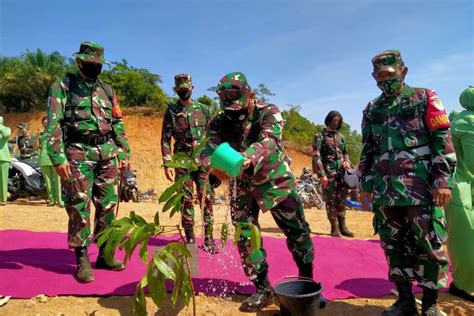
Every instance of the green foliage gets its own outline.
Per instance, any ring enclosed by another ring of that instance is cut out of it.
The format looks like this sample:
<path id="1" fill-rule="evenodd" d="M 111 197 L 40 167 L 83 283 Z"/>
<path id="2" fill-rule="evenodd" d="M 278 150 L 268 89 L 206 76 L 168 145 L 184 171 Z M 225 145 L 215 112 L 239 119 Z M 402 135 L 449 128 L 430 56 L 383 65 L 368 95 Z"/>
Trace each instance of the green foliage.
<path id="1" fill-rule="evenodd" d="M 285 125 L 283 131 L 283 140 L 306 147 L 311 148 L 314 135 L 322 130 L 326 126 L 322 125 L 317 125 L 313 123 L 299 113 L 301 108 L 298 106 L 292 105 L 289 110 L 282 111 L 282 115 L 285 121 Z M 351 129 L 350 125 L 344 123 L 340 131 L 345 138 L 348 152 L 352 163 L 357 166 L 360 158 L 361 146 L 361 140 L 362 136 L 356 131 Z"/>
<path id="2" fill-rule="evenodd" d="M 164 111 L 168 103 L 168 98 L 158 84 L 162 82 L 161 78 L 158 74 L 154 74 L 143 68 L 136 68 L 128 65 L 127 61 L 123 59 L 121 62 L 112 62 L 113 67 L 109 70 L 106 70 L 101 73 L 100 78 L 105 82 L 111 85 L 114 89 L 122 106 L 126 107 L 131 106 L 146 106 L 158 108 L 160 110 Z"/>
<path id="3" fill-rule="evenodd" d="M 38 107 L 45 108 L 47 104 L 48 91 L 52 83 L 60 78 L 69 70 L 73 68 L 73 64 L 72 59 L 68 59 L 62 56 L 57 52 L 47 54 L 39 49 L 35 51 L 26 51 L 19 57 L 0 57 L 0 103 L 5 107 L 8 112 L 23 112 L 28 111 L 34 107 Z"/>
<path id="4" fill-rule="evenodd" d="M 213 117 L 220 111 L 220 107 L 218 102 L 206 95 L 204 95 L 200 97 L 196 100 L 200 103 L 208 106 L 210 110 L 211 116 Z"/>
<path id="5" fill-rule="evenodd" d="M 258 88 L 254 88 L 253 91 L 258 99 L 267 102 L 269 101 L 269 97 L 274 96 L 276 95 L 268 88 L 262 83 L 261 83 L 256 87 Z"/>

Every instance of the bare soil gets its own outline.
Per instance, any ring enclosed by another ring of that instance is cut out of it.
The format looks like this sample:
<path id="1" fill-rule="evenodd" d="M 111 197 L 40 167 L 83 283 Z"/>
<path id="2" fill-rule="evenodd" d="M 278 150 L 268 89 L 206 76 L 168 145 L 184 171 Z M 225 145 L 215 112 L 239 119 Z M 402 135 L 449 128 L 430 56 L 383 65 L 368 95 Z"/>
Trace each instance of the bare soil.
<path id="1" fill-rule="evenodd" d="M 153 187 L 159 195 L 168 184 L 161 169 L 160 137 L 162 119 L 156 116 L 130 115 L 125 118 L 125 125 L 132 151 L 132 167 L 136 172 L 140 191 Z M 35 299 L 10 299 L 7 304 L 0 308 L 0 315 L 131 315 L 132 298 L 122 296 L 100 297 L 86 297 L 63 296 L 49 298 L 45 304 Z M 32 201 L 20 200 L 5 206 L 0 206 L 0 230 L 13 229 L 21 229 L 35 231 L 67 232 L 67 216 L 64 209 L 46 207 L 44 201 Z M 394 302 L 394 296 L 375 299 L 369 298 L 350 299 L 331 301 L 324 310 L 320 310 L 320 315 L 379 315 L 383 309 Z M 238 311 L 239 306 L 246 296 L 235 295 L 226 299 L 197 295 L 197 315 L 250 315 Z M 372 227 L 372 217 L 370 213 L 349 210 L 347 217 L 348 225 L 355 233 L 357 239 L 375 239 Z M 440 306 L 448 315 L 474 315 L 474 308 L 473 304 L 445 293 L 440 293 Z M 132 209 L 149 221 L 153 220 L 154 213 L 162 208 L 159 204 L 148 202 L 136 203 L 121 203 L 118 217 L 128 215 Z M 329 233 L 329 225 L 324 210 L 310 209 L 305 213 L 313 233 L 324 236 Z M 21 122 L 30 122 L 32 132 L 36 132 L 43 113 L 36 112 L 25 114 L 8 114 L 4 116 L 6 125 L 14 128 Z M 181 306 L 173 307 L 169 304 L 158 310 L 149 297 L 147 300 L 149 313 L 157 315 L 192 315 L 192 306 Z M 269 213 L 261 215 L 260 221 L 264 236 L 284 237 Z M 300 174 L 303 166 L 310 166 L 311 158 L 297 151 L 289 150 L 289 155 L 293 158 L 292 167 L 296 175 Z M 216 209 L 216 223 L 229 222 L 229 217 L 226 205 L 218 205 Z M 253 315 L 278 315 L 278 306 L 272 305 Z M 164 214 L 161 219 L 164 225 L 176 225 L 179 221 L 177 216 L 170 219 Z M 1 280 L 0 282 L 14 282 L 14 280 Z M 5 296 L 9 293 L 0 293 Z M 201 218 L 198 212 L 197 218 Z"/>

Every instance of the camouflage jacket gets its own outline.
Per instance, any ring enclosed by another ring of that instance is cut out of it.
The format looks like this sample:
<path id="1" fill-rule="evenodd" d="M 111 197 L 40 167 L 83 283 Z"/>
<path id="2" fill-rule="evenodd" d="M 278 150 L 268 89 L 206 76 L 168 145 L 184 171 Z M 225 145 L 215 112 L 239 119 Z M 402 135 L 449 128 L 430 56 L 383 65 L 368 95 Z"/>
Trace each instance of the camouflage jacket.
<path id="1" fill-rule="evenodd" d="M 28 136 L 17 136 L 16 141 L 16 142 L 20 155 L 21 158 L 28 158 L 34 155 L 35 151 L 32 145 L 34 143 L 35 139 L 34 137 Z"/>
<path id="2" fill-rule="evenodd" d="M 188 154 L 192 154 L 193 150 L 204 141 L 206 133 L 206 128 L 211 118 L 211 115 L 208 107 L 196 101 L 189 105 L 184 106 L 178 101 L 174 104 L 170 104 L 165 113 L 162 127 L 161 142 L 161 147 L 163 163 L 171 161 L 172 152 L 171 151 L 171 139 L 174 138 L 173 153 L 179 152 L 183 152 Z"/>
<path id="3" fill-rule="evenodd" d="M 262 211 L 268 211 L 287 198 L 294 187 L 294 177 L 287 162 L 283 149 L 282 138 L 283 119 L 278 107 L 272 104 L 258 103 L 255 108 L 253 115 L 243 122 L 235 123 L 229 120 L 223 112 L 219 113 L 210 123 L 207 130 L 208 142 L 201 155 L 203 165 L 209 168 L 211 155 L 219 144 L 227 142 L 236 150 L 242 153 L 251 161 L 251 166 L 242 175 L 239 179 L 241 183 L 248 184 L 252 193 Z"/>
<path id="4" fill-rule="evenodd" d="M 363 112 L 362 129 L 362 149 L 359 170 L 361 174 L 361 187 L 363 192 L 373 192 L 375 205 L 392 206 L 427 205 L 432 203 L 432 188 L 448 187 L 448 181 L 451 177 L 456 160 L 449 130 L 449 122 L 442 105 L 435 91 L 418 88 L 412 88 L 405 85 L 399 95 L 388 97 L 382 95 L 370 102 Z"/>
<path id="5" fill-rule="evenodd" d="M 325 127 L 321 132 L 316 134 L 313 139 L 313 149 L 312 160 L 313 172 L 317 174 L 320 177 L 335 177 L 341 169 L 343 161 L 349 161 L 349 156 L 347 151 L 344 137 L 338 131 L 328 131 Z"/>
<path id="6" fill-rule="evenodd" d="M 97 161 L 109 159 L 118 155 L 118 159 L 129 159 L 129 145 L 125 133 L 122 115 L 117 98 L 111 87 L 97 80 L 93 82 L 85 81 L 77 74 L 69 74 L 62 79 L 54 83 L 50 89 L 48 101 L 48 125 L 46 129 L 48 136 L 47 150 L 53 164 L 55 165 L 63 163 L 69 160 L 86 160 Z M 103 144 L 91 145 L 67 140 L 68 135 L 76 135 L 84 137 L 98 135 L 96 136 L 110 135 L 110 139 Z M 105 89 L 109 91 L 110 97 Z"/>

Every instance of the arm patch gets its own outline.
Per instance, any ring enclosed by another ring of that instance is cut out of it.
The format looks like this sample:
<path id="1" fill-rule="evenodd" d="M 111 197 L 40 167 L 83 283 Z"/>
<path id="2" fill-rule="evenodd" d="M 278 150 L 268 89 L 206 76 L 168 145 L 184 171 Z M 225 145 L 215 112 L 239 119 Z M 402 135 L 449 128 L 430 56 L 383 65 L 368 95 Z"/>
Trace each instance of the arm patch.
<path id="1" fill-rule="evenodd" d="M 450 123 L 444 107 L 436 92 L 433 90 L 426 90 L 427 96 L 427 110 L 425 116 L 425 121 L 428 127 L 431 131 L 450 127 Z"/>

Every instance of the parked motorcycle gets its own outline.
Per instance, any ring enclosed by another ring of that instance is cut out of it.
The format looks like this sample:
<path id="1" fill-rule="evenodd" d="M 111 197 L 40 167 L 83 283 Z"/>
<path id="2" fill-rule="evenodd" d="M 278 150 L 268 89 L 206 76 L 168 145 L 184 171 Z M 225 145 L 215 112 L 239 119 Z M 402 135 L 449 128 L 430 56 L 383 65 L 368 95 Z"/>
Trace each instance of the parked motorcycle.
<path id="1" fill-rule="evenodd" d="M 139 199 L 136 178 L 136 177 L 132 170 L 127 170 L 123 173 L 122 177 L 123 177 L 121 182 L 122 184 L 120 190 L 120 200 L 126 202 L 130 201 L 131 200 L 134 202 L 139 202 Z"/>
<path id="2" fill-rule="evenodd" d="M 316 207 L 323 210 L 325 204 L 323 200 L 322 186 L 318 180 L 314 176 L 312 172 L 308 168 L 304 168 L 303 173 L 296 183 L 296 190 L 304 207 L 307 208 Z"/>
<path id="3" fill-rule="evenodd" d="M 10 163 L 8 185 L 8 191 L 10 194 L 8 201 L 14 201 L 19 198 L 42 199 L 47 199 L 47 190 L 42 173 L 36 159 L 31 159 L 21 160 L 17 158 L 12 158 Z"/>

